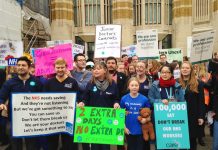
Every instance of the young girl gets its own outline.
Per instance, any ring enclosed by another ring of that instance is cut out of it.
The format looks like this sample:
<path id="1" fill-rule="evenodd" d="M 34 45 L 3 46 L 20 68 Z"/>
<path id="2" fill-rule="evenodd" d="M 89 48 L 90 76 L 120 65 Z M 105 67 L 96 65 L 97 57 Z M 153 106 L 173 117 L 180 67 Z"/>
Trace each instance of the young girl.
<path id="1" fill-rule="evenodd" d="M 139 80 L 135 77 L 131 77 L 133 78 L 130 78 L 127 85 L 130 91 L 131 92 L 127 94 L 122 97 L 120 104 L 121 108 L 125 108 L 128 113 L 127 114 L 125 124 L 125 131 L 127 140 L 128 148 L 126 149 L 131 150 L 142 150 L 144 149 L 144 145 L 142 133 L 141 125 L 137 118 L 139 116 L 139 112 L 141 108 L 148 107 L 150 107 L 150 105 L 147 98 L 138 92 L 139 90 L 139 84 L 140 86 Z"/>

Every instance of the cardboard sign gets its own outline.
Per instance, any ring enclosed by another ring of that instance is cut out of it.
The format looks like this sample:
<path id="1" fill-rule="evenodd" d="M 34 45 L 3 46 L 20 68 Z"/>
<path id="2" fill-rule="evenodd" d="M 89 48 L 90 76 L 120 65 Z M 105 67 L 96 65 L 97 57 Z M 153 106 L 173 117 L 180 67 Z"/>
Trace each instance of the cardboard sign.
<path id="1" fill-rule="evenodd" d="M 183 53 L 181 49 L 179 48 L 171 48 L 169 49 L 159 49 L 159 57 L 161 54 L 165 54 L 167 56 L 167 60 L 170 64 L 173 60 L 177 60 L 182 62 L 183 60 Z"/>
<path id="2" fill-rule="evenodd" d="M 71 135 L 73 134 L 74 120 L 75 107 L 76 99 L 76 93 L 16 93 L 12 93 L 12 101 L 11 105 L 12 111 L 12 133 L 13 137 L 33 136 L 44 135 L 52 134 L 61 132 L 70 134 Z M 30 82 L 31 85 L 34 86 L 35 82 Z"/>
<path id="3" fill-rule="evenodd" d="M 73 68 L 72 52 L 72 48 L 71 44 L 65 44 L 61 45 L 58 45 L 54 47 L 48 48 L 35 49 L 34 51 L 35 59 L 35 74 L 36 76 L 47 75 L 55 73 L 54 67 L 54 63 L 56 59 L 60 57 L 65 59 L 66 63 L 67 61 L 68 70 L 72 70 Z"/>
<path id="4" fill-rule="evenodd" d="M 72 51 L 74 57 L 76 54 L 83 53 L 84 51 L 84 46 L 83 45 L 75 44 L 71 41 L 73 40 L 57 40 L 55 41 L 47 41 L 47 46 L 49 47 L 53 47 L 58 45 L 67 44 L 72 44 Z"/>
<path id="5" fill-rule="evenodd" d="M 190 61 L 193 63 L 198 63 L 207 61 L 212 58 L 213 47 L 215 38 L 215 31 L 207 31 L 209 32 L 205 32 L 193 35 L 192 37 L 191 50 Z"/>
<path id="6" fill-rule="evenodd" d="M 164 103 L 154 103 L 155 126 L 156 133 L 157 149 L 188 149 L 190 148 L 189 139 L 188 125 L 187 112 L 187 107 L 186 102 L 171 102 L 167 105 L 162 104 Z"/>
<path id="7" fill-rule="evenodd" d="M 121 56 L 124 54 L 128 55 L 128 57 L 131 57 L 136 55 L 136 45 L 129 45 L 131 46 L 123 47 L 122 46 L 121 52 Z"/>
<path id="8" fill-rule="evenodd" d="M 152 29 L 150 30 L 146 30 L 136 31 L 137 43 L 137 49 L 136 53 L 138 57 L 147 58 L 158 58 L 159 54 L 158 47 L 158 33 L 156 29 Z"/>
<path id="9" fill-rule="evenodd" d="M 74 140 L 75 142 L 84 143 L 93 143 L 104 144 L 123 145 L 124 143 L 124 136 L 125 110 L 123 109 L 104 108 L 96 107 L 84 107 L 82 108 L 77 108 L 76 113 L 76 121 L 74 133 Z"/>
<path id="10" fill-rule="evenodd" d="M 0 66 L 9 66 L 7 65 L 11 63 L 8 63 L 8 60 L 11 58 L 17 58 L 22 56 L 23 54 L 23 43 L 20 41 L 12 41 L 0 40 Z"/>
<path id="11" fill-rule="evenodd" d="M 120 58 L 121 48 L 121 25 L 97 25 L 96 28 L 96 33 L 95 46 L 95 50 L 94 54 L 95 58 L 106 58 L 110 56 L 112 56 L 116 58 Z"/>

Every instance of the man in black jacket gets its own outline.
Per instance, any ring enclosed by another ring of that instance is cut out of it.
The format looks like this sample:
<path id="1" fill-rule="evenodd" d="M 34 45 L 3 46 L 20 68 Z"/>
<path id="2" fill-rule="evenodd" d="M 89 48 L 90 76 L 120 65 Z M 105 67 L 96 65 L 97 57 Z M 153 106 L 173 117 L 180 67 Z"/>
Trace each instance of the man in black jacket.
<path id="1" fill-rule="evenodd" d="M 119 91 L 119 96 L 120 100 L 121 98 L 125 93 L 127 89 L 126 85 L 127 83 L 127 79 L 126 75 L 120 72 L 117 72 L 117 62 L 116 58 L 112 57 L 108 57 L 106 60 L 106 64 L 110 74 L 112 78 L 115 82 L 116 84 L 117 82 L 117 86 Z"/>
<path id="2" fill-rule="evenodd" d="M 35 92 L 41 92 L 42 90 L 42 85 L 40 81 L 34 77 L 29 74 L 30 64 L 31 66 L 31 61 L 26 57 L 19 57 L 17 61 L 17 73 L 18 75 L 11 79 L 5 82 L 2 87 L 0 91 L 0 110 L 6 110 L 8 109 L 6 105 L 4 103 L 8 98 L 9 100 L 9 105 L 10 107 L 11 100 L 10 96 L 12 92 L 26 93 Z M 11 141 L 11 149 L 14 150 L 21 150 L 23 149 L 22 142 L 22 138 L 12 138 Z M 26 149 L 29 150 L 36 150 L 36 144 L 37 138 L 32 137 L 30 138 L 23 138 L 25 139 Z M 9 114 L 9 118 L 11 118 L 10 112 Z"/>

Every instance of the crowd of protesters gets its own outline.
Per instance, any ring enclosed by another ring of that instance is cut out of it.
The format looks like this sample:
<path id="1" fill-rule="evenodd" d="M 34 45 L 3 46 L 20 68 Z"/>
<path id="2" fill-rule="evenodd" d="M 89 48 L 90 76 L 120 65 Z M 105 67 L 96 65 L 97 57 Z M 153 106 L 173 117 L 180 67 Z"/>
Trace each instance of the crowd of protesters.
<path id="1" fill-rule="evenodd" d="M 59 149 L 66 150 L 78 150 L 78 144 L 73 142 L 73 137 L 63 133 L 44 137 L 18 138 L 13 138 L 10 132 L 6 132 L 11 121 L 10 106 L 11 100 L 10 96 L 12 92 L 77 92 L 77 106 L 82 107 L 87 106 L 115 108 L 113 109 L 125 108 L 128 112 L 126 116 L 125 131 L 128 150 L 150 150 L 150 143 L 155 143 L 155 141 L 143 141 L 141 126 L 145 121 L 138 122 L 137 117 L 141 108 L 147 107 L 153 110 L 153 103 L 160 102 L 167 106 L 169 102 L 186 102 L 187 106 L 190 147 L 191 150 L 197 150 L 197 141 L 201 146 L 205 146 L 204 137 L 204 127 L 208 122 L 205 116 L 210 112 L 210 116 L 213 118 L 213 122 L 210 122 L 210 132 L 213 137 L 213 150 L 218 150 L 218 115 L 216 115 L 218 112 L 218 54 L 214 53 L 213 59 L 208 64 L 204 63 L 192 65 L 185 56 L 183 62 L 174 61 L 169 63 L 166 55 L 162 54 L 159 61 L 151 59 L 145 60 L 140 60 L 138 56 L 129 57 L 125 54 L 119 59 L 113 57 L 109 57 L 104 60 L 86 60 L 85 54 L 77 54 L 74 58 L 74 70 L 67 70 L 67 62 L 62 58 L 56 59 L 54 63 L 55 74 L 36 77 L 34 75 L 35 68 L 31 61 L 25 57 L 20 57 L 17 62 L 17 66 L 13 67 L 9 67 L 0 70 L 0 145 L 9 145 L 7 150 L 22 150 L 24 141 L 27 150 L 55 150 Z M 103 144 L 82 144 L 83 150 L 109 150 L 111 145 Z M 125 149 L 125 146 L 117 146 L 117 150 Z M 133 110 L 131 105 L 135 105 Z M 152 117 L 149 121 L 153 121 Z M 61 141 L 58 140 L 61 136 Z"/>

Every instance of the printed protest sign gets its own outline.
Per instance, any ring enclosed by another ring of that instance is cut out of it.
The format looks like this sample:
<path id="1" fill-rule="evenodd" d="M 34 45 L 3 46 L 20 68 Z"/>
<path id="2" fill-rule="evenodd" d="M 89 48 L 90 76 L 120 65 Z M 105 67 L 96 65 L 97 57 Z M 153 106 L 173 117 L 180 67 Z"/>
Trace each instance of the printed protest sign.
<path id="1" fill-rule="evenodd" d="M 93 143 L 104 144 L 123 145 L 124 143 L 124 130 L 125 114 L 125 110 L 123 109 L 103 108 L 97 107 L 85 107 L 81 108 L 77 108 L 76 111 L 76 121 L 74 133 L 74 140 L 75 142 L 84 143 Z"/>
<path id="2" fill-rule="evenodd" d="M 156 29 L 152 29 L 150 30 L 144 30 L 136 31 L 137 43 L 137 48 L 136 52 L 137 56 L 144 58 L 158 58 L 159 55 L 158 50 L 158 33 Z"/>
<path id="3" fill-rule="evenodd" d="M 192 37 L 192 45 L 191 50 L 190 61 L 193 63 L 198 63 L 207 61 L 212 58 L 213 47 L 214 43 L 215 35 L 215 31 L 209 31 L 201 33 L 197 34 L 194 34 Z"/>
<path id="4" fill-rule="evenodd" d="M 136 45 L 129 45 L 131 46 L 123 47 L 122 46 L 121 52 L 121 56 L 124 54 L 128 55 L 128 57 L 132 57 L 132 56 L 136 55 Z"/>
<path id="5" fill-rule="evenodd" d="M 57 40 L 55 41 L 47 41 L 47 46 L 49 47 L 53 47 L 58 45 L 67 44 L 72 44 L 72 51 L 74 57 L 76 54 L 83 53 L 84 51 L 84 46 L 82 45 L 72 43 L 72 41 L 70 40 Z"/>
<path id="6" fill-rule="evenodd" d="M 157 149 L 188 149 L 190 148 L 189 139 L 188 125 L 187 112 L 187 107 L 186 102 L 171 102 L 167 105 L 162 104 L 164 103 L 154 103 L 155 126 L 156 133 Z"/>
<path id="7" fill-rule="evenodd" d="M 65 59 L 66 63 L 67 61 L 68 70 L 72 70 L 73 69 L 72 58 L 72 48 L 71 44 L 65 44 L 61 45 L 58 45 L 54 47 L 46 48 L 35 49 L 34 51 L 35 59 L 35 75 L 38 76 L 51 74 L 55 73 L 54 67 L 54 63 L 56 59 L 60 57 Z"/>
<path id="8" fill-rule="evenodd" d="M 7 61 L 11 58 L 17 58 L 22 56 L 23 54 L 23 43 L 20 41 L 12 41 L 0 40 L 0 66 L 8 66 L 8 64 L 11 64 Z"/>
<path id="9" fill-rule="evenodd" d="M 116 58 L 120 58 L 121 48 L 121 25 L 97 25 L 96 28 L 96 33 L 95 46 L 95 50 L 94 54 L 95 58 L 106 58 L 110 56 L 114 56 Z"/>
<path id="10" fill-rule="evenodd" d="M 8 61 L 8 66 L 16 66 L 18 58 L 9 58 Z"/>
<path id="11" fill-rule="evenodd" d="M 170 64 L 173 60 L 181 61 L 182 63 L 183 59 L 183 53 L 181 49 L 179 48 L 172 48 L 170 49 L 159 49 L 159 57 L 161 54 L 165 54 L 167 56 L 167 60 Z"/>
<path id="12" fill-rule="evenodd" d="M 57 133 L 62 132 L 67 133 L 71 135 L 73 134 L 74 119 L 75 107 L 76 97 L 76 93 L 16 93 L 12 93 L 12 101 L 11 105 L 12 111 L 12 131 L 13 137 L 33 136 L 38 135 L 43 135 Z M 30 84 L 34 85 L 34 82 L 30 82 Z"/>

